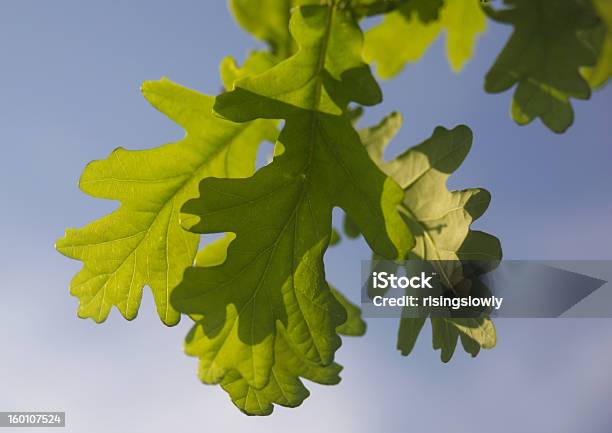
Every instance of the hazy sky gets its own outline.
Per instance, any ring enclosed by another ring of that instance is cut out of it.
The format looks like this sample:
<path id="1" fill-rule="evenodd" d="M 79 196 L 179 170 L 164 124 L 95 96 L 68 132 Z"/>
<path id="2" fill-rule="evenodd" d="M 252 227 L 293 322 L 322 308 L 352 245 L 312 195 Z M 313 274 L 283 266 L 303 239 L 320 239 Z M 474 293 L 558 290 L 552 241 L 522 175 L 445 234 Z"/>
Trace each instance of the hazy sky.
<path id="1" fill-rule="evenodd" d="M 223 1 L 38 1 L 22 0 L 3 3 L 0 12 L 0 131 L 2 138 L 0 177 L 4 207 L 0 217 L 3 243 L 0 252 L 4 282 L 0 307 L 0 410 L 66 410 L 69 432 L 198 432 L 211 431 L 374 432 L 417 431 L 569 432 L 612 432 L 612 378 L 608 361 L 612 356 L 612 320 L 498 320 L 498 347 L 472 360 L 459 351 L 447 366 L 431 348 L 429 329 L 423 334 L 412 356 L 403 359 L 395 350 L 396 320 L 371 320 L 367 337 L 347 340 L 337 356 L 345 368 L 340 386 L 325 387 L 308 384 L 313 394 L 298 410 L 277 409 L 272 417 L 255 419 L 240 414 L 220 388 L 201 385 L 195 375 L 196 361 L 183 355 L 181 347 L 188 320 L 173 329 L 160 325 L 147 290 L 138 320 L 128 323 L 115 311 L 103 326 L 76 318 L 77 301 L 68 294 L 69 280 L 81 265 L 56 254 L 52 245 L 67 227 L 78 227 L 114 208 L 115 204 L 86 197 L 75 185 L 86 162 L 106 157 L 115 147 L 148 148 L 179 139 L 183 131 L 148 105 L 138 91 L 141 81 L 166 76 L 179 83 L 213 95 L 219 91 L 218 64 L 227 53 L 241 59 L 258 44 L 235 26 Z M 508 116 L 511 94 L 489 95 L 483 92 L 483 78 L 506 39 L 509 29 L 492 25 L 478 44 L 476 57 L 459 76 L 450 72 L 440 40 L 418 65 L 409 66 L 400 77 L 383 85 L 385 103 L 369 112 L 365 120 L 372 122 L 394 109 L 403 112 L 406 125 L 391 149 L 391 154 L 426 139 L 437 124 L 452 127 L 463 122 L 472 128 L 476 137 L 471 155 L 449 184 L 454 188 L 485 187 L 494 194 L 491 209 L 476 226 L 500 237 L 507 259 L 612 259 L 612 169 L 611 88 L 595 93 L 590 102 L 574 102 L 577 123 L 561 137 L 550 132 L 537 121 L 528 127 L 517 127 Z M 329 280 L 358 300 L 359 262 L 370 254 L 363 242 L 349 242 L 327 254 Z"/>

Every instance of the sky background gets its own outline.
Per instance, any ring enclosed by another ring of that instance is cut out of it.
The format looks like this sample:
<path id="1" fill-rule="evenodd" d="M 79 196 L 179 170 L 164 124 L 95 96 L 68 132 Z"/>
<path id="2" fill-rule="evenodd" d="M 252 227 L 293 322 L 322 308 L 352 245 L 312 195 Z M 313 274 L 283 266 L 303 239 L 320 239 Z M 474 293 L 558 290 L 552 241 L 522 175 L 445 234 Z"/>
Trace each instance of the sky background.
<path id="1" fill-rule="evenodd" d="M 498 320 L 498 347 L 471 359 L 461 351 L 445 366 L 431 347 L 431 332 L 426 328 L 410 358 L 395 352 L 396 319 L 370 319 L 367 337 L 346 340 L 337 357 L 345 367 L 342 384 L 329 388 L 308 383 L 313 395 L 297 410 L 278 408 L 270 418 L 248 418 L 240 413 L 220 388 L 201 385 L 195 376 L 197 361 L 182 354 L 182 340 L 189 327 L 188 319 L 173 329 L 160 324 L 147 289 L 138 319 L 127 323 L 115 310 L 103 326 L 76 318 L 77 301 L 68 294 L 69 281 L 81 265 L 57 254 L 52 245 L 67 227 L 78 227 L 116 208 L 114 203 L 89 198 L 76 188 L 81 170 L 89 160 L 104 158 L 117 146 L 141 150 L 181 139 L 183 131 L 147 104 L 138 91 L 142 81 L 164 77 L 211 95 L 219 92 L 218 63 L 228 53 L 240 60 L 260 45 L 236 27 L 223 1 L 153 0 L 111 1 L 3 1 L 0 8 L 0 131 L 2 138 L 0 164 L 2 196 L 0 261 L 3 277 L 0 306 L 0 411 L 52 410 L 67 411 L 67 432 L 200 432 L 209 431 L 296 432 L 390 432 L 401 431 L 606 433 L 612 431 L 612 378 L 609 361 L 612 357 L 612 319 Z M 551 133 L 538 122 L 519 128 L 508 116 L 511 92 L 491 96 L 483 92 L 483 78 L 509 34 L 509 28 L 491 24 L 477 46 L 476 56 L 459 75 L 452 74 L 445 59 L 443 42 L 439 40 L 418 65 L 409 66 L 397 79 L 383 84 L 385 103 L 369 112 L 365 120 L 373 122 L 394 109 L 403 113 L 406 122 L 389 155 L 427 139 L 435 126 L 470 125 L 475 136 L 472 154 L 448 184 L 453 188 L 484 187 L 493 193 L 492 207 L 476 226 L 501 238 L 506 259 L 612 259 L 612 138 L 612 87 L 594 94 L 589 102 L 573 102 L 577 122 L 564 136 Z M 370 257 L 365 243 L 354 240 L 330 251 L 326 257 L 329 280 L 357 300 L 360 260 Z"/>

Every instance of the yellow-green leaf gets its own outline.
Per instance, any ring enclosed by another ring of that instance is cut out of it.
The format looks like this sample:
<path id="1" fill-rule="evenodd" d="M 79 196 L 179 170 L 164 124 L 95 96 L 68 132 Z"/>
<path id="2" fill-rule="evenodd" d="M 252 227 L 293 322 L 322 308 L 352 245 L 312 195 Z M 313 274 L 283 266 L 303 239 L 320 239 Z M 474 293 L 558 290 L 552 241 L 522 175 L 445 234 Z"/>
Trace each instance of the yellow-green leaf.
<path id="1" fill-rule="evenodd" d="M 443 4 L 439 2 L 424 2 L 428 8 L 415 7 L 414 2 L 409 2 L 396 11 L 386 15 L 382 23 L 376 26 L 366 33 L 364 53 L 366 60 L 377 65 L 377 74 L 384 79 L 391 78 L 400 72 L 406 64 L 419 61 L 434 41 L 445 31 L 447 35 L 446 42 L 447 57 L 453 71 L 458 72 L 472 56 L 477 38 L 486 28 L 486 18 L 480 7 L 478 0 L 448 0 Z"/>
<path id="2" fill-rule="evenodd" d="M 436 128 L 431 138 L 416 146 L 389 162 L 385 162 L 383 156 L 386 147 L 399 130 L 402 122 L 400 115 L 395 113 L 385 118 L 378 126 L 361 131 L 362 139 L 371 156 L 382 168 L 398 182 L 405 192 L 401 213 L 416 239 L 415 248 L 410 252 L 409 259 L 446 263 L 438 268 L 438 274 L 452 285 L 454 278 L 452 264 L 464 260 L 496 261 L 501 259 L 501 246 L 496 238 L 486 233 L 471 230 L 470 225 L 486 211 L 490 202 L 490 193 L 481 189 L 470 189 L 459 191 L 449 191 L 446 186 L 447 179 L 461 164 L 471 149 L 472 134 L 468 127 L 462 126 L 449 130 L 440 127 Z M 495 332 L 492 322 L 486 318 L 463 319 L 432 317 L 434 348 L 441 349 L 441 358 L 446 363 L 452 356 L 460 336 L 466 351 L 475 356 L 481 348 L 492 348 L 495 344 Z M 401 318 L 397 346 L 403 355 L 409 355 L 426 320 L 421 318 Z"/>
<path id="3" fill-rule="evenodd" d="M 230 8 L 240 25 L 258 39 L 268 43 L 272 54 L 281 60 L 286 58 L 293 54 L 297 48 L 289 30 L 289 23 L 292 8 L 303 5 L 320 3 L 320 0 L 229 0 Z"/>
<path id="4" fill-rule="evenodd" d="M 245 177 L 253 174 L 257 147 L 263 139 L 274 140 L 276 135 L 275 122 L 266 121 L 238 124 L 212 116 L 213 98 L 182 87 L 166 79 L 144 83 L 142 87 L 143 94 L 151 104 L 183 127 L 187 134 L 181 141 L 142 151 L 115 150 L 108 159 L 90 163 L 81 176 L 80 187 L 86 193 L 94 197 L 119 201 L 121 205 L 118 210 L 80 229 L 69 229 L 55 246 L 63 255 L 83 261 L 83 268 L 72 281 L 71 293 L 80 299 L 79 316 L 101 322 L 105 320 L 114 305 L 125 318 L 130 320 L 136 318 L 145 284 L 151 288 L 160 318 L 166 325 L 175 325 L 181 316 L 169 303 L 171 292 L 181 280 L 184 270 L 192 264 L 197 250 L 199 236 L 185 231 L 179 224 L 179 211 L 185 201 L 197 194 L 199 181 L 207 177 Z"/>
<path id="5" fill-rule="evenodd" d="M 288 407 L 297 407 L 309 394 L 301 379 L 302 377 L 321 384 L 337 384 L 340 380 L 338 374 L 342 368 L 336 363 L 322 367 L 308 360 L 289 344 L 289 340 L 283 334 L 284 330 L 280 326 L 277 331 L 279 335 L 275 344 L 275 359 L 270 380 L 265 387 L 258 389 L 252 386 L 236 371 L 229 371 L 221 381 L 221 386 L 230 396 L 235 405 L 247 415 L 269 415 L 273 410 L 273 403 Z M 218 355 L 214 350 L 210 350 L 210 341 L 201 323 L 196 323 L 187 336 L 185 342 L 185 350 L 188 355 L 199 358 L 199 377 L 205 384 L 216 384 L 220 379 L 216 372 L 219 368 L 216 361 Z M 218 266 L 227 259 L 227 249 L 236 236 L 231 234 L 210 243 L 198 253 L 195 265 L 201 267 Z M 331 288 L 333 295 L 347 311 L 347 320 L 336 329 L 341 335 L 360 336 L 365 332 L 365 323 L 361 318 L 361 310 L 351 303 L 338 291 Z M 193 317 L 197 322 L 202 321 L 201 317 Z"/>

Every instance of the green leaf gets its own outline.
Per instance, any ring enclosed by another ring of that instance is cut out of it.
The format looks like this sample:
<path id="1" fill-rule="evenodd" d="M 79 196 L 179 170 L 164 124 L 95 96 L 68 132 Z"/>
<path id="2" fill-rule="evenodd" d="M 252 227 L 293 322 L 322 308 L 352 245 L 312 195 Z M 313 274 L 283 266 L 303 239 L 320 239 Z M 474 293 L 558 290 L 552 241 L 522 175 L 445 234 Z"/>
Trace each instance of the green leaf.
<path id="1" fill-rule="evenodd" d="M 441 19 L 443 27 L 447 30 L 447 56 L 453 72 L 459 72 L 473 55 L 478 36 L 486 30 L 486 18 L 480 7 L 480 0 L 446 0 L 446 5 L 441 13 Z"/>
<path id="2" fill-rule="evenodd" d="M 223 59 L 220 68 L 221 75 L 224 86 L 226 90 L 232 90 L 233 88 L 234 82 L 247 76 L 259 74 L 269 69 L 277 63 L 278 63 L 278 58 L 267 52 L 255 51 L 250 53 L 246 60 L 242 66 L 238 66 L 234 58 L 230 56 Z"/>
<path id="3" fill-rule="evenodd" d="M 213 381 L 221 382 L 229 371 L 237 371 L 249 385 L 259 390 L 268 385 L 272 376 L 278 328 L 282 328 L 291 347 L 295 347 L 304 359 L 322 367 L 330 365 L 341 341 L 335 329 L 346 321 L 346 313 L 326 283 L 322 258 L 330 242 L 332 208 L 339 205 L 355 221 L 375 252 L 390 258 L 403 257 L 414 242 L 396 209 L 404 194 L 394 181 L 382 173 L 370 159 L 348 117 L 347 107 L 350 100 L 369 106 L 381 100 L 380 90 L 361 57 L 362 34 L 350 15 L 328 6 L 305 6 L 295 10 L 291 23 L 292 33 L 301 46 L 296 55 L 262 74 L 240 80 L 234 84 L 234 90 L 217 98 L 215 110 L 225 117 L 238 122 L 250 121 L 259 117 L 287 120 L 276 145 L 285 151 L 250 178 L 241 180 L 207 179 L 200 184 L 200 197 L 185 203 L 182 224 L 199 233 L 233 232 L 237 235 L 229 248 L 227 260 L 221 265 L 209 268 L 189 268 L 172 297 L 173 305 L 181 312 L 203 316 L 202 328 L 207 340 L 206 351 L 217 360 Z"/>
<path id="4" fill-rule="evenodd" d="M 332 293 L 346 311 L 346 322 L 338 326 L 337 330 L 339 334 L 347 336 L 361 336 L 365 334 L 366 328 L 366 324 L 361 317 L 361 309 L 357 306 L 353 304 L 339 291 L 330 285 Z M 208 244 L 197 253 L 194 265 L 200 267 L 211 267 L 223 264 L 227 258 L 227 251 L 231 243 L 236 237 L 233 233 L 229 233 L 224 236 Z"/>
<path id="5" fill-rule="evenodd" d="M 423 0 L 418 2 L 409 2 L 398 10 L 385 16 L 384 21 L 366 33 L 364 55 L 368 62 L 377 64 L 377 73 L 381 78 L 388 79 L 398 74 L 407 63 L 418 62 L 427 50 L 444 30 L 447 35 L 447 56 L 452 69 L 456 72 L 460 71 L 472 55 L 477 37 L 486 29 L 486 20 L 477 0 L 445 0 L 447 2 Z"/>
<path id="6" fill-rule="evenodd" d="M 467 126 L 460 126 L 450 130 L 440 127 L 436 128 L 431 138 L 416 146 L 389 162 L 384 162 L 381 157 L 392 131 L 397 131 L 401 123 L 401 115 L 393 113 L 375 128 L 382 132 L 376 135 L 385 139 L 377 142 L 365 137 L 374 135 L 370 132 L 362 133 L 366 147 L 374 159 L 378 161 L 383 170 L 394 178 L 404 190 L 405 195 L 401 211 L 402 215 L 415 237 L 417 243 L 408 257 L 426 260 L 498 260 L 502 251 L 496 239 L 493 245 L 483 241 L 480 235 L 470 229 L 471 223 L 482 215 L 490 204 L 490 194 L 484 189 L 470 189 L 459 191 L 447 191 L 446 182 L 452 172 L 458 169 L 470 151 L 473 134 Z M 477 235 L 481 248 L 471 244 L 467 239 Z M 461 247 L 465 245 L 470 245 L 469 250 Z"/>
<path id="7" fill-rule="evenodd" d="M 462 126 L 449 130 L 440 127 L 436 128 L 431 138 L 416 146 L 389 162 L 384 161 L 384 150 L 400 129 L 402 121 L 399 114 L 395 113 L 385 118 L 378 126 L 361 131 L 362 140 L 373 159 L 398 182 L 406 193 L 401 208 L 402 215 L 415 237 L 416 245 L 409 255 L 410 259 L 433 261 L 447 261 L 470 260 L 495 261 L 501 259 L 501 246 L 496 238 L 485 233 L 471 230 L 470 225 L 486 211 L 490 202 L 490 193 L 481 189 L 471 189 L 460 191 L 448 191 L 445 184 L 451 173 L 457 170 L 469 152 L 472 140 L 472 134 L 468 127 Z M 492 322 L 488 319 L 449 319 L 436 317 L 431 319 L 433 332 L 434 348 L 441 349 L 441 358 L 445 363 L 452 357 L 457 341 L 460 336 L 465 350 L 475 357 L 481 347 L 490 348 L 495 345 L 495 333 Z M 397 346 L 403 355 L 409 355 L 424 324 L 424 319 L 401 318 Z M 439 267 L 438 274 L 452 284 L 454 268 Z"/>
<path id="8" fill-rule="evenodd" d="M 426 321 L 426 318 L 405 318 L 400 320 L 397 343 L 397 348 L 403 356 L 408 356 L 414 348 L 419 335 Z"/>
<path id="9" fill-rule="evenodd" d="M 289 21 L 290 11 L 293 6 L 294 0 L 231 0 L 229 3 L 232 12 L 241 26 L 257 38 L 268 43 L 273 54 L 281 58 L 288 57 L 294 50 L 294 45 L 287 25 Z"/>
<path id="10" fill-rule="evenodd" d="M 292 8 L 303 5 L 320 3 L 320 0 L 229 0 L 230 8 L 240 25 L 246 30 L 262 41 L 267 42 L 273 55 L 282 60 L 292 55 L 295 51 L 297 47 L 291 36 L 289 29 L 289 23 Z"/>
<path id="11" fill-rule="evenodd" d="M 594 65 L 596 60 L 592 51 L 580 36 L 581 32 L 594 27 L 597 23 L 597 18 L 590 4 L 581 0 L 505 0 L 511 8 L 502 10 L 486 9 L 489 16 L 497 22 L 514 25 L 514 31 L 508 42 L 485 78 L 485 90 L 490 93 L 497 93 L 505 91 L 517 84 L 517 88 L 513 97 L 511 113 L 514 120 L 520 125 L 524 125 L 539 117 L 548 128 L 557 133 L 562 133 L 573 123 L 574 115 L 569 98 L 590 99 L 591 87 L 580 74 L 580 68 Z"/>
<path id="12" fill-rule="evenodd" d="M 263 139 L 274 140 L 276 133 L 274 122 L 261 121 L 245 124 L 237 124 L 212 116 L 213 98 L 182 87 L 166 79 L 154 82 L 145 82 L 142 87 L 143 94 L 152 105 L 186 129 L 186 136 L 181 141 L 150 150 L 139 151 L 115 150 L 108 159 L 90 163 L 81 176 L 80 187 L 84 192 L 94 197 L 120 201 L 121 205 L 118 210 L 80 229 L 69 229 L 55 246 L 62 254 L 83 262 L 83 268 L 72 281 L 71 293 L 80 299 L 79 316 L 101 322 L 105 320 L 114 305 L 128 321 L 136 317 L 145 284 L 151 288 L 161 320 L 169 326 L 179 322 L 180 315 L 169 303 L 171 292 L 182 279 L 183 271 L 192 264 L 197 250 L 199 236 L 185 231 L 179 224 L 179 209 L 187 199 L 196 195 L 199 182 L 206 177 L 244 177 L 252 174 L 258 145 Z"/>
<path id="13" fill-rule="evenodd" d="M 336 329 L 339 334 L 347 336 L 362 336 L 365 334 L 367 325 L 361 316 L 361 309 L 357 306 L 353 304 L 338 290 L 330 286 L 332 293 L 346 311 L 346 320 L 343 324 L 339 325 Z"/>
<path id="14" fill-rule="evenodd" d="M 208 244 L 202 249 L 197 254 L 194 265 L 200 267 L 211 267 L 223 264 L 227 258 L 227 249 L 236 236 L 232 233 L 227 233 L 222 237 Z"/>
<path id="15" fill-rule="evenodd" d="M 441 351 L 441 360 L 446 363 L 452 358 L 459 338 L 465 351 L 474 357 L 478 355 L 481 348 L 490 349 L 496 345 L 496 335 L 493 323 L 490 319 L 482 318 L 455 318 L 451 319 L 435 317 L 430 319 L 432 328 L 433 349 Z M 402 318 L 400 322 L 397 344 L 397 348 L 403 356 L 408 356 L 413 350 L 419 335 L 426 321 L 426 318 Z"/>
<path id="16" fill-rule="evenodd" d="M 495 347 L 496 343 L 496 332 L 493 322 L 487 318 L 457 318 L 448 321 L 459 331 L 464 350 L 475 357 L 481 348 L 488 349 Z"/>
<path id="17" fill-rule="evenodd" d="M 433 349 L 441 351 L 441 360 L 448 363 L 453 356 L 459 336 L 465 351 L 475 357 L 479 352 L 481 348 L 488 349 L 493 348 L 496 343 L 496 335 L 494 326 L 491 320 L 486 318 L 460 319 L 432 318 Z"/>
<path id="18" fill-rule="evenodd" d="M 612 75 L 612 2 L 608 0 L 592 0 L 595 8 L 602 21 L 598 27 L 594 32 L 597 40 L 595 44 L 595 53 L 598 60 L 596 65 L 591 68 L 583 68 L 581 72 L 593 90 L 604 86 Z"/>
<path id="19" fill-rule="evenodd" d="M 301 377 L 323 384 L 337 384 L 340 380 L 338 374 L 342 368 L 336 363 L 323 367 L 309 361 L 289 344 L 289 340 L 283 334 L 284 330 L 280 326 L 278 330 L 279 335 L 275 344 L 275 360 L 270 380 L 264 388 L 258 389 L 253 387 L 236 371 L 227 372 L 220 385 L 230 396 L 235 405 L 247 415 L 269 415 L 273 409 L 273 404 L 291 407 L 299 406 L 310 394 L 301 381 Z M 200 358 L 199 376 L 204 383 L 213 384 L 218 382 L 218 377 L 215 372 L 217 368 L 215 353 L 209 350 L 209 340 L 201 323 L 196 323 L 186 338 L 185 350 L 188 355 Z M 235 237 L 232 233 L 208 244 L 198 253 L 195 264 L 199 267 L 208 267 L 220 265 L 227 259 L 227 249 Z M 336 289 L 331 288 L 333 295 L 347 311 L 347 320 L 336 329 L 342 335 L 359 336 L 364 334 L 366 326 L 361 317 L 361 310 L 351 303 Z M 201 318 L 193 317 L 198 322 Z"/>
<path id="20" fill-rule="evenodd" d="M 264 387 L 260 388 L 253 387 L 235 369 L 223 374 L 223 378 L 220 382 L 223 389 L 229 394 L 233 402 L 240 410 L 249 415 L 270 415 L 273 410 L 273 404 L 277 404 L 287 407 L 297 407 L 310 395 L 300 378 L 302 377 L 317 383 L 330 385 L 337 384 L 340 380 L 339 374 L 343 367 L 333 362 L 325 367 L 304 358 L 298 349 L 291 344 L 282 327 L 278 326 L 278 334 L 275 339 L 274 354 L 275 362 L 271 369 L 270 379 Z M 205 383 L 211 384 L 219 382 L 216 370 L 223 367 L 218 366 L 218 360 L 210 350 L 208 345 L 209 341 L 204 326 L 200 323 L 193 326 L 186 339 L 185 346 L 186 354 L 200 358 L 199 373 L 200 379 Z"/>

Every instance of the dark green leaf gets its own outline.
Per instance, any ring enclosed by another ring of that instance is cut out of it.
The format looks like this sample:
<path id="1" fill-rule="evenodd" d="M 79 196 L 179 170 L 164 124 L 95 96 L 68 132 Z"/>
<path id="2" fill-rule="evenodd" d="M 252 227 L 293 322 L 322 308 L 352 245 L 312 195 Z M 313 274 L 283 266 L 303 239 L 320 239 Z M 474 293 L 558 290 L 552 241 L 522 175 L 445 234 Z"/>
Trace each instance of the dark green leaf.
<path id="1" fill-rule="evenodd" d="M 222 382 L 227 374 L 235 370 L 254 389 L 261 390 L 271 382 L 279 329 L 289 346 L 295 348 L 304 359 L 323 368 L 332 365 L 334 354 L 340 343 L 336 329 L 346 321 L 346 312 L 326 283 L 322 257 L 330 242 L 332 207 L 339 206 L 355 221 L 374 250 L 387 258 L 404 257 L 414 242 L 396 209 L 404 194 L 394 181 L 379 170 L 367 155 L 348 116 L 348 103 L 352 101 L 369 106 L 381 100 L 380 90 L 361 58 L 362 34 L 350 15 L 329 6 L 306 6 L 295 10 L 291 29 L 301 48 L 296 55 L 262 74 L 236 81 L 233 91 L 218 97 L 214 110 L 223 116 L 239 123 L 259 118 L 286 119 L 286 124 L 277 142 L 277 155 L 272 163 L 258 171 L 252 178 L 242 180 L 209 179 L 200 184 L 200 198 L 189 201 L 184 207 L 183 224 L 198 233 L 232 232 L 237 235 L 229 248 L 227 260 L 220 266 L 188 269 L 183 281 L 172 296 L 173 305 L 181 312 L 202 316 L 201 326 L 207 353 L 217 361 L 211 381 Z"/>
<path id="2" fill-rule="evenodd" d="M 505 0 L 509 8 L 498 10 L 487 8 L 488 15 L 497 22 L 514 25 L 514 32 L 485 79 L 485 91 L 492 93 L 500 93 L 518 85 L 513 98 L 511 112 L 514 120 L 521 125 L 528 124 L 535 118 L 540 117 L 545 125 L 553 131 L 559 133 L 563 132 L 573 123 L 574 115 L 569 98 L 590 99 L 591 89 L 587 82 L 580 74 L 581 68 L 595 65 L 596 57 L 579 33 L 596 26 L 597 18 L 589 2 L 578 0 Z"/>

